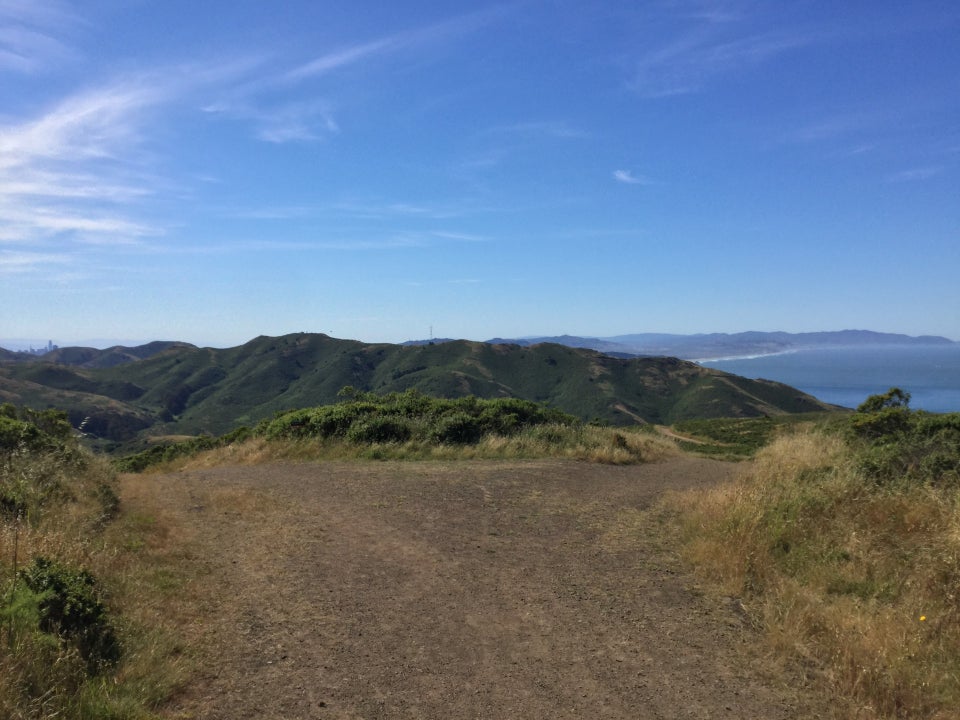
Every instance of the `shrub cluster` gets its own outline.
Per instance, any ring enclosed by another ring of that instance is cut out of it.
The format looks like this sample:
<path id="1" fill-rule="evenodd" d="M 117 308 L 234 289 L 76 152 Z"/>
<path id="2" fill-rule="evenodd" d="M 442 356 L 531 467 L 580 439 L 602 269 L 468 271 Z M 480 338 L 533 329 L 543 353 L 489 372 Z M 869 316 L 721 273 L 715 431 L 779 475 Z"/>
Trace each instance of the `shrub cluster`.
<path id="1" fill-rule="evenodd" d="M 574 425 L 577 421 L 572 416 L 533 402 L 513 398 L 481 399 L 471 396 L 458 399 L 433 398 L 414 390 L 380 396 L 345 388 L 341 393 L 342 401 L 336 404 L 281 413 L 257 427 L 256 433 L 271 439 L 340 438 L 357 443 L 387 443 L 414 440 L 443 444 L 472 444 L 489 435 L 509 436 L 523 429 L 546 424 Z"/>
<path id="2" fill-rule="evenodd" d="M 89 673 L 94 674 L 118 661 L 120 656 L 120 645 L 107 609 L 102 601 L 98 581 L 89 571 L 70 567 L 42 556 L 36 556 L 30 565 L 17 573 L 22 586 L 15 586 L 14 598 L 19 590 L 26 590 L 30 597 L 26 601 L 21 595 L 20 602 L 36 602 L 36 622 L 38 630 L 74 647 L 86 665 Z"/>
<path id="3" fill-rule="evenodd" d="M 877 483 L 926 483 L 946 487 L 960 487 L 960 413 L 938 415 L 909 409 L 910 395 L 898 388 L 891 388 L 886 394 L 872 396 L 858 407 L 850 422 L 850 431 L 855 441 L 860 469 Z"/>

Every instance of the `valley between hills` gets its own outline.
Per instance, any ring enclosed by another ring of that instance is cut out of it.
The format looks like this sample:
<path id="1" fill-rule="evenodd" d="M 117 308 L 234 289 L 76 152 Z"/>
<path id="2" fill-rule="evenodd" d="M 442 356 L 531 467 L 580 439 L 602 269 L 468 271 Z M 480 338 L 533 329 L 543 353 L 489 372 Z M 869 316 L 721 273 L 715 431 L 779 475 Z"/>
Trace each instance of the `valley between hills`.
<path id="1" fill-rule="evenodd" d="M 380 394 L 413 389 L 434 396 L 455 398 L 472 395 L 482 398 L 510 397 L 544 403 L 584 420 L 614 425 L 669 424 L 696 418 L 767 416 L 834 409 L 811 396 L 781 383 L 747 379 L 671 357 L 616 357 L 593 350 L 551 343 L 528 345 L 453 341 L 412 345 L 371 344 L 306 333 L 274 337 L 262 336 L 240 346 L 226 349 L 200 348 L 179 342 L 158 342 L 133 348 L 61 348 L 40 357 L 5 352 L 0 361 L 0 401 L 39 409 L 59 408 L 102 450 L 130 449 L 152 438 L 203 434 L 220 435 L 241 426 L 251 426 L 282 411 L 333 403 L 344 386 Z"/>

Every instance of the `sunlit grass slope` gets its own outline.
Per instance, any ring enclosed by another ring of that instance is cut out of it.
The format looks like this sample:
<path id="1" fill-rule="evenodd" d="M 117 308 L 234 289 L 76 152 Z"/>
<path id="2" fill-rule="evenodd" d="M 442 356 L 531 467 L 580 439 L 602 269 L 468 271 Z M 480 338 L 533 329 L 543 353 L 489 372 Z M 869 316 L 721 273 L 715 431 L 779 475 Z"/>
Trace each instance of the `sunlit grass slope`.
<path id="1" fill-rule="evenodd" d="M 849 419 L 845 432 L 805 430 L 778 438 L 758 454 L 754 463 L 737 483 L 680 498 L 687 517 L 688 550 L 692 559 L 729 594 L 742 598 L 752 618 L 764 628 L 772 646 L 786 657 L 803 660 L 850 702 L 845 712 L 855 718 L 954 718 L 960 705 L 960 414 L 937 416 L 908 410 L 905 393 L 895 391 L 869 400 Z"/>

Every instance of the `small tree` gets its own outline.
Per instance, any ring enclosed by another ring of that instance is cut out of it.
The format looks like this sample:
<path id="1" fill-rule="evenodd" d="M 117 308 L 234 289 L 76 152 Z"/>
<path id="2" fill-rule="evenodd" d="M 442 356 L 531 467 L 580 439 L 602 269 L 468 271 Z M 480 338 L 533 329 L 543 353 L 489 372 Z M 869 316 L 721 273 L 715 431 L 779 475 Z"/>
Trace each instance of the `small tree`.
<path id="1" fill-rule="evenodd" d="M 871 396 L 858 407 L 856 413 L 851 420 L 851 428 L 855 435 L 877 442 L 884 442 L 891 440 L 909 429 L 911 423 L 912 413 L 909 407 L 910 395 L 898 388 L 892 388 L 886 393 Z"/>

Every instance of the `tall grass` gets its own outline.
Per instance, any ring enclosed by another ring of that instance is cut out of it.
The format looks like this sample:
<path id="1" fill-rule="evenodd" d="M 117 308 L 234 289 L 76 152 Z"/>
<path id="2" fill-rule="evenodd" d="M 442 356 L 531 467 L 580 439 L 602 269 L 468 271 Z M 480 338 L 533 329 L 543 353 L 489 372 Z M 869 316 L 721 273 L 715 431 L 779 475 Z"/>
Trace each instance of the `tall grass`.
<path id="1" fill-rule="evenodd" d="M 848 702 L 839 714 L 854 718 L 954 718 L 960 705 L 960 486 L 952 469 L 960 458 L 953 449 L 954 466 L 948 460 L 950 442 L 940 442 L 934 472 L 919 476 L 906 468 L 897 475 L 877 471 L 877 453 L 888 463 L 910 455 L 904 468 L 923 467 L 924 455 L 917 453 L 916 429 L 932 422 L 942 429 L 953 421 L 909 414 L 895 433 L 864 439 L 856 423 L 871 425 L 864 412 L 854 417 L 852 434 L 826 434 L 809 429 L 773 440 L 734 484 L 677 498 L 684 515 L 688 554 L 727 593 L 741 598 L 755 622 L 763 627 L 772 648 L 782 657 L 800 660 Z"/>
<path id="2" fill-rule="evenodd" d="M 676 445 L 668 439 L 642 430 L 605 428 L 590 426 L 543 425 L 508 435 L 487 434 L 470 444 L 435 443 L 418 437 L 400 442 L 356 442 L 341 438 L 271 439 L 256 437 L 189 455 L 183 455 L 151 467 L 151 471 L 164 472 L 186 468 L 211 467 L 227 464 L 256 464 L 278 460 L 303 461 L 334 460 L 512 460 L 558 458 L 612 464 L 629 464 L 641 462 L 655 462 L 677 454 Z"/>
<path id="3" fill-rule="evenodd" d="M 107 462 L 92 456 L 78 446 L 67 423 L 45 423 L 58 417 L 48 412 L 41 417 L 6 406 L 0 407 L 0 617 L 0 717 L 14 719 L 81 718 L 147 718 L 174 687 L 177 676 L 170 663 L 172 642 L 142 612 L 153 591 L 134 585 L 139 572 L 133 571 L 128 554 L 115 542 L 120 506 L 115 490 L 115 472 Z"/>

